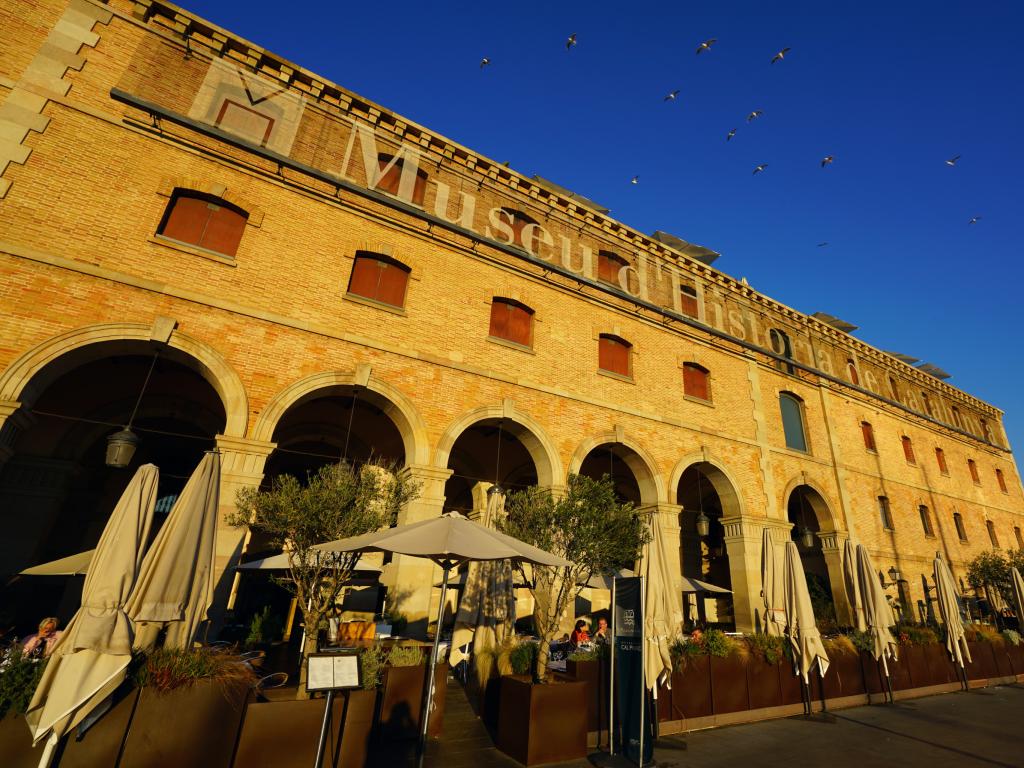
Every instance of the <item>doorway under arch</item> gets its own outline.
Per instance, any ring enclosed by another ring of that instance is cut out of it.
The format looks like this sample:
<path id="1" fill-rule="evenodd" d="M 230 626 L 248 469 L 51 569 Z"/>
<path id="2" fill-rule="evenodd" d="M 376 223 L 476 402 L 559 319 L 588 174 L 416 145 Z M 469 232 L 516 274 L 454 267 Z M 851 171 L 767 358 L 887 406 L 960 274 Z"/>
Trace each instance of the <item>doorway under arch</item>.
<path id="1" fill-rule="evenodd" d="M 811 485 L 797 485 L 791 492 L 787 501 L 787 518 L 793 525 L 791 536 L 799 550 L 814 613 L 819 626 L 827 631 L 830 622 L 834 627 L 837 619 L 837 613 L 832 581 L 820 534 L 834 530 L 826 500 Z"/>

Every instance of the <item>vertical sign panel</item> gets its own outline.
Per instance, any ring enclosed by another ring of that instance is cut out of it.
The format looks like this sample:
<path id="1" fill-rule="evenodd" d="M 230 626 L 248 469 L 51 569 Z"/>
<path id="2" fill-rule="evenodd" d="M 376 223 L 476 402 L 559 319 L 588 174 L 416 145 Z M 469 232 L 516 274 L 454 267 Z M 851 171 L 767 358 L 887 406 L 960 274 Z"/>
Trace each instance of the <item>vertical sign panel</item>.
<path id="1" fill-rule="evenodd" d="M 642 764 L 640 757 L 641 740 L 643 744 L 644 762 L 651 761 L 653 754 L 653 732 L 648 718 L 642 718 L 641 702 L 646 701 L 643 676 L 643 643 L 642 580 L 638 577 L 625 578 L 615 578 L 616 596 L 613 637 L 616 675 L 616 722 L 612 729 L 617 742 L 615 750 L 638 765 Z"/>

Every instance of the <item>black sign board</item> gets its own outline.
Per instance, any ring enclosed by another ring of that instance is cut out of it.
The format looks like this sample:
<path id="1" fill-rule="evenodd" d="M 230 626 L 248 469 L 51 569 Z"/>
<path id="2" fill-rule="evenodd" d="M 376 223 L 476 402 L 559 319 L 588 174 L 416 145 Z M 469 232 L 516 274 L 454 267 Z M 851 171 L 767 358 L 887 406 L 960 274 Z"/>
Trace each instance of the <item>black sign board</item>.
<path id="1" fill-rule="evenodd" d="M 612 731 L 616 744 L 615 751 L 638 765 L 646 764 L 653 759 L 653 730 L 644 710 L 647 697 L 644 682 L 643 655 L 643 581 L 640 577 L 615 578 L 613 629 L 613 647 L 616 683 L 615 722 Z"/>

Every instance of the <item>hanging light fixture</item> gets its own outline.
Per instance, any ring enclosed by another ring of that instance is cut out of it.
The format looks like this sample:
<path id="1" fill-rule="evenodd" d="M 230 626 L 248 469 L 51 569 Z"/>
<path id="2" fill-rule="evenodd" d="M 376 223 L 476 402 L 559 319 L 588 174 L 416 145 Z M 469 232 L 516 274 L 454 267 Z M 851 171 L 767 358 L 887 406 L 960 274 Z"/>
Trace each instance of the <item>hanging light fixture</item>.
<path id="1" fill-rule="evenodd" d="M 710 519 L 703 510 L 703 498 L 701 488 L 701 471 L 697 469 L 697 486 L 699 507 L 699 511 L 696 520 L 696 531 L 699 537 L 703 538 L 708 536 L 710 532 Z"/>
<path id="2" fill-rule="evenodd" d="M 130 464 L 140 440 L 131 429 L 131 425 L 136 415 L 145 391 L 153 371 L 159 352 L 155 352 L 138 398 L 128 421 L 123 429 L 108 436 L 105 460 L 106 465 L 113 468 L 125 468 Z"/>
<path id="3" fill-rule="evenodd" d="M 811 549 L 814 545 L 815 538 L 813 532 L 806 523 L 805 496 L 805 492 L 801 491 L 800 499 L 801 505 L 801 512 L 802 526 L 799 535 L 800 544 L 806 549 Z"/>

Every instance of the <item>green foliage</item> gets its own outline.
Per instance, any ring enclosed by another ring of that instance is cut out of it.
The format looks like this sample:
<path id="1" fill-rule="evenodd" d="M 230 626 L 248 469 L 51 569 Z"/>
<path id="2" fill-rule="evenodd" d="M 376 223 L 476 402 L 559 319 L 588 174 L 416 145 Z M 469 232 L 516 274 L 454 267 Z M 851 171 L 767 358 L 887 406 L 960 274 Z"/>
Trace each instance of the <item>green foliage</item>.
<path id="1" fill-rule="evenodd" d="M 1015 600 L 1010 567 L 1024 558 L 1020 550 L 1012 551 L 1006 556 L 1002 552 L 994 550 L 980 553 L 968 562 L 967 569 L 968 584 L 975 588 L 987 588 L 999 594 L 1004 600 L 1013 605 Z"/>
<path id="2" fill-rule="evenodd" d="M 690 659 L 703 654 L 703 648 L 700 643 L 694 642 L 690 639 L 676 638 L 671 644 L 669 649 L 673 667 L 677 671 L 684 669 Z"/>
<path id="3" fill-rule="evenodd" d="M 975 642 L 986 642 L 996 644 L 1003 644 L 1005 639 L 997 629 L 991 625 L 976 623 L 964 624 L 965 637 L 968 641 Z"/>
<path id="4" fill-rule="evenodd" d="M 746 637 L 752 651 L 766 662 L 770 664 L 779 664 L 785 656 L 788 644 L 784 638 L 780 636 L 775 636 L 764 633 L 757 633 Z"/>
<path id="5" fill-rule="evenodd" d="M 735 650 L 735 644 L 722 631 L 714 629 L 709 629 L 703 635 L 703 640 L 704 652 L 708 655 L 723 658 L 729 656 Z"/>
<path id="6" fill-rule="evenodd" d="M 853 642 L 851 637 L 841 634 L 832 637 L 824 638 L 823 643 L 826 649 L 827 654 L 831 657 L 841 655 L 856 655 L 858 650 L 857 646 Z"/>
<path id="7" fill-rule="evenodd" d="M 929 626 L 909 624 L 898 624 L 895 631 L 898 642 L 904 645 L 928 645 L 941 642 L 941 640 L 935 629 Z"/>
<path id="8" fill-rule="evenodd" d="M 599 660 L 602 656 L 602 649 L 606 646 L 597 645 L 588 650 L 577 649 L 568 655 L 568 660 L 576 662 L 581 662 Z"/>
<path id="9" fill-rule="evenodd" d="M 680 669 L 686 666 L 687 661 L 696 656 L 705 655 L 723 658 L 732 654 L 737 651 L 737 644 L 719 630 L 711 629 L 704 632 L 696 630 L 687 638 L 677 638 L 670 646 L 670 655 L 672 659 L 674 669 Z"/>
<path id="10" fill-rule="evenodd" d="M 391 648 L 386 660 L 387 665 L 395 667 L 405 667 L 421 665 L 425 663 L 425 656 L 419 648 L 406 646 L 404 647 L 396 645 Z"/>
<path id="11" fill-rule="evenodd" d="M 384 623 L 391 625 L 391 632 L 392 636 L 399 636 L 404 635 L 408 624 L 408 619 L 404 614 L 398 613 L 385 613 L 383 617 Z"/>
<path id="12" fill-rule="evenodd" d="M 25 713 L 45 667 L 47 661 L 31 658 L 24 653 L 21 645 L 15 641 L 0 657 L 0 720 L 9 712 L 20 715 Z"/>
<path id="13" fill-rule="evenodd" d="M 616 498 L 612 481 L 606 476 L 599 480 L 571 474 L 564 495 L 556 498 L 550 491 L 535 486 L 509 494 L 506 503 L 506 515 L 498 524 L 501 531 L 568 561 L 570 565 L 562 567 L 530 566 L 519 569 L 535 599 L 534 621 L 542 640 L 535 670 L 535 680 L 544 682 L 547 674 L 547 646 L 558 634 L 560 623 L 587 581 L 596 573 L 610 572 L 636 561 L 648 536 L 648 528 L 631 504 L 620 504 Z"/>
<path id="14" fill-rule="evenodd" d="M 1006 643 L 1015 646 L 1020 646 L 1022 638 L 1020 634 L 1014 630 L 1007 629 L 1001 633 Z"/>
<path id="15" fill-rule="evenodd" d="M 382 670 L 385 663 L 386 653 L 384 647 L 377 642 L 361 650 L 359 656 L 360 668 L 362 679 L 362 686 L 364 690 L 375 690 L 381 683 Z"/>
<path id="16" fill-rule="evenodd" d="M 854 630 L 847 635 L 855 648 L 859 651 L 867 653 L 873 653 L 874 649 L 874 641 L 872 635 L 868 632 L 863 632 Z"/>
<path id="17" fill-rule="evenodd" d="M 166 693 L 181 688 L 187 688 L 202 680 L 209 680 L 225 687 L 253 685 L 257 678 L 251 667 L 242 661 L 235 654 L 205 647 L 185 649 L 160 648 L 145 656 L 136 656 L 134 678 L 139 687 L 151 687 L 159 693 Z"/>
<path id="18" fill-rule="evenodd" d="M 838 625 L 836 619 L 835 607 L 832 595 L 825 581 L 815 573 L 805 572 L 805 577 L 817 627 L 821 634 L 830 634 L 838 631 Z"/>
<path id="19" fill-rule="evenodd" d="M 528 674 L 534 668 L 538 654 L 538 644 L 526 641 L 517 644 L 509 651 L 509 661 L 513 674 L 520 675 Z"/>
<path id="20" fill-rule="evenodd" d="M 266 606 L 261 610 L 252 616 L 249 626 L 245 646 L 250 648 L 261 644 L 273 642 L 281 638 L 283 627 L 279 617 L 271 612 L 270 606 Z"/>

